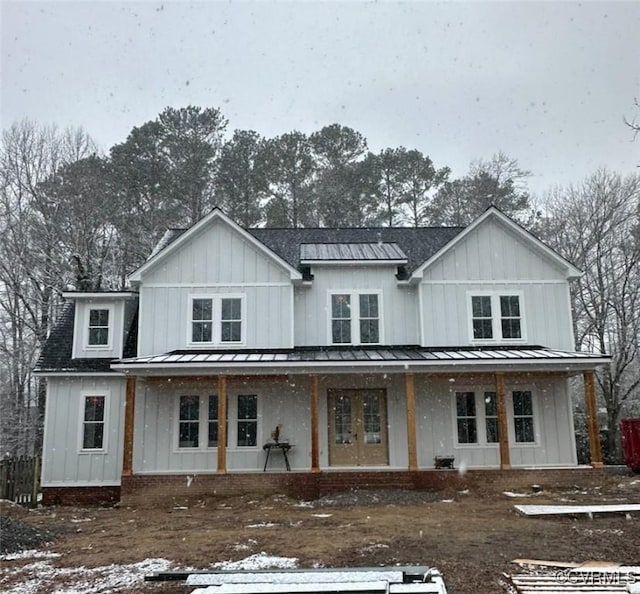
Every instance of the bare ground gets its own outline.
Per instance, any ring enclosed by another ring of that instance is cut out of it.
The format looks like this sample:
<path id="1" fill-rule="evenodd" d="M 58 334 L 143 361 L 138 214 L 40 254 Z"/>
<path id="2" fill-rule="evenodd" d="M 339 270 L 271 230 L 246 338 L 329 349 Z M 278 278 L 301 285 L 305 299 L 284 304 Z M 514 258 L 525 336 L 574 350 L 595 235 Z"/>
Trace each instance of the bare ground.
<path id="1" fill-rule="evenodd" d="M 263 498 L 239 497 L 231 498 L 211 497 L 178 505 L 168 502 L 161 506 L 96 508 L 52 507 L 29 511 L 6 503 L 0 506 L 1 514 L 26 521 L 33 526 L 57 533 L 46 549 L 62 554 L 49 562 L 58 567 L 94 567 L 137 562 L 149 558 L 165 558 L 185 567 L 209 569 L 214 562 L 241 559 L 263 551 L 271 555 L 297 558 L 300 567 L 329 567 L 399 565 L 417 564 L 437 567 L 443 574 L 450 594 L 487 594 L 503 592 L 500 582 L 501 574 L 522 571 L 510 562 L 517 558 L 581 562 L 589 560 L 604 560 L 626 564 L 640 564 L 640 516 L 608 515 L 592 519 L 561 517 L 537 519 L 522 517 L 512 507 L 519 503 L 640 503 L 640 476 L 603 476 L 602 485 L 592 488 L 577 487 L 537 494 L 519 490 L 530 497 L 516 498 L 486 489 L 471 492 L 421 493 L 406 491 L 353 492 L 303 504 L 282 496 Z M 181 585 L 151 583 L 119 591 L 133 591 L 139 594 L 182 594 L 192 590 Z M 19 582 L 11 572 L 30 560 L 1 561 L 0 590 L 9 589 Z"/>

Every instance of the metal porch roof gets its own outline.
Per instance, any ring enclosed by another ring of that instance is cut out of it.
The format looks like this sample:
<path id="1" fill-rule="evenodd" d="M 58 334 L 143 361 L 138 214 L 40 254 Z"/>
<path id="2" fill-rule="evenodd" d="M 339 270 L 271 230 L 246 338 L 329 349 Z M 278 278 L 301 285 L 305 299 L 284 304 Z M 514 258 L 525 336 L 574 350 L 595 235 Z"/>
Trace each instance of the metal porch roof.
<path id="1" fill-rule="evenodd" d="M 304 243 L 300 245 L 300 263 L 309 263 L 319 261 L 333 261 L 337 262 L 346 261 L 369 261 L 374 262 L 378 261 L 407 262 L 407 256 L 396 242 L 379 242 L 377 243 Z"/>
<path id="2" fill-rule="evenodd" d="M 609 361 L 609 356 L 550 349 L 538 346 L 477 348 L 433 348 L 414 346 L 375 347 L 340 347 L 249 350 L 180 350 L 162 354 L 124 359 L 112 363 L 112 369 L 123 370 L 174 371 L 180 369 L 193 372 L 224 368 L 262 371 L 293 372 L 297 369 L 318 368 L 346 372 L 363 368 L 418 369 L 458 368 L 462 371 L 467 369 L 522 366 L 527 368 L 543 366 L 557 370 L 590 369 Z"/>

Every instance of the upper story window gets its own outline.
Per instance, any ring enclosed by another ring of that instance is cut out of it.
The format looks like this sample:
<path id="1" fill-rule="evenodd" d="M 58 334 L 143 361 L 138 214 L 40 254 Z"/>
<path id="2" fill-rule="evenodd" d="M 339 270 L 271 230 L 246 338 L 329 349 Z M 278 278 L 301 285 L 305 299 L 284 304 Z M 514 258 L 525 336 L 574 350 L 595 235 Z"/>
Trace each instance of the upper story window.
<path id="1" fill-rule="evenodd" d="M 82 426 L 82 450 L 104 450 L 105 446 L 105 432 L 104 428 L 105 424 L 106 400 L 106 396 L 102 394 L 100 395 L 88 395 L 84 396 L 84 408 Z"/>
<path id="2" fill-rule="evenodd" d="M 87 339 L 87 346 L 92 347 L 108 347 L 110 343 L 110 310 L 106 308 L 95 309 L 91 308 L 89 311 L 88 332 Z"/>
<path id="3" fill-rule="evenodd" d="M 471 326 L 470 332 L 473 341 L 503 341 L 520 340 L 524 339 L 522 308 L 522 296 L 518 293 L 484 293 L 470 295 Z"/>
<path id="4" fill-rule="evenodd" d="M 331 313 L 330 326 L 331 344 L 380 344 L 381 338 L 380 293 L 372 293 L 347 292 L 330 294 L 330 309 Z"/>
<path id="5" fill-rule="evenodd" d="M 190 318 L 188 342 L 193 345 L 207 345 L 240 344 L 244 342 L 243 333 L 243 296 L 191 296 L 190 301 Z"/>

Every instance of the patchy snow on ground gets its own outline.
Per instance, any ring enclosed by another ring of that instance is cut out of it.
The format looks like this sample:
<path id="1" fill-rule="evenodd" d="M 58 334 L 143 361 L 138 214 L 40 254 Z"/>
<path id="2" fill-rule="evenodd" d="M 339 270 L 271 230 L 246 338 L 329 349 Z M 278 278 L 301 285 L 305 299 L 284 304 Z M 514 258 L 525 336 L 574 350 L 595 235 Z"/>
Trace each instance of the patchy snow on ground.
<path id="1" fill-rule="evenodd" d="M 61 568 L 52 566 L 50 561 L 37 561 L 23 566 L 0 569 L 0 591 L 9 594 L 32 594 L 48 592 L 59 594 L 93 594 L 97 592 L 105 593 L 123 591 L 142 584 L 145 576 L 152 573 L 169 571 L 175 568 L 173 562 L 163 559 L 147 559 L 141 562 L 124 565 L 111 565 L 92 568 L 81 567 L 73 568 Z"/>
<path id="2" fill-rule="evenodd" d="M 57 558 L 61 556 L 61 554 L 52 552 L 35 550 L 27 550 L 16 553 L 12 553 L 3 555 L 0 555 L 0 560 L 8 561 L 19 560 L 33 559 L 37 558 L 44 559 L 48 559 Z"/>
<path id="3" fill-rule="evenodd" d="M 234 561 L 219 562 L 212 564 L 212 568 L 224 570 L 237 570 L 252 571 L 270 569 L 295 569 L 298 565 L 298 558 L 271 556 L 264 552 L 260 552 L 240 560 Z"/>

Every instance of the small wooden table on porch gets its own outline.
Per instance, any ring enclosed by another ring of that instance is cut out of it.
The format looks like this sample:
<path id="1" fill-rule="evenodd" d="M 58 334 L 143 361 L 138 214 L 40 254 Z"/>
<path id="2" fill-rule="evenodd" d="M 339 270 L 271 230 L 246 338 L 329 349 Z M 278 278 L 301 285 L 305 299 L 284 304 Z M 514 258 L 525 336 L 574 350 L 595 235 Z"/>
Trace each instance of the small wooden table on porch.
<path id="1" fill-rule="evenodd" d="M 287 454 L 293 446 L 287 442 L 272 441 L 264 444 L 263 446 L 263 450 L 266 451 L 266 457 L 264 465 L 263 471 L 266 471 L 270 455 L 272 450 L 278 451 L 282 452 L 284 459 L 287 472 L 291 470 Z"/>

